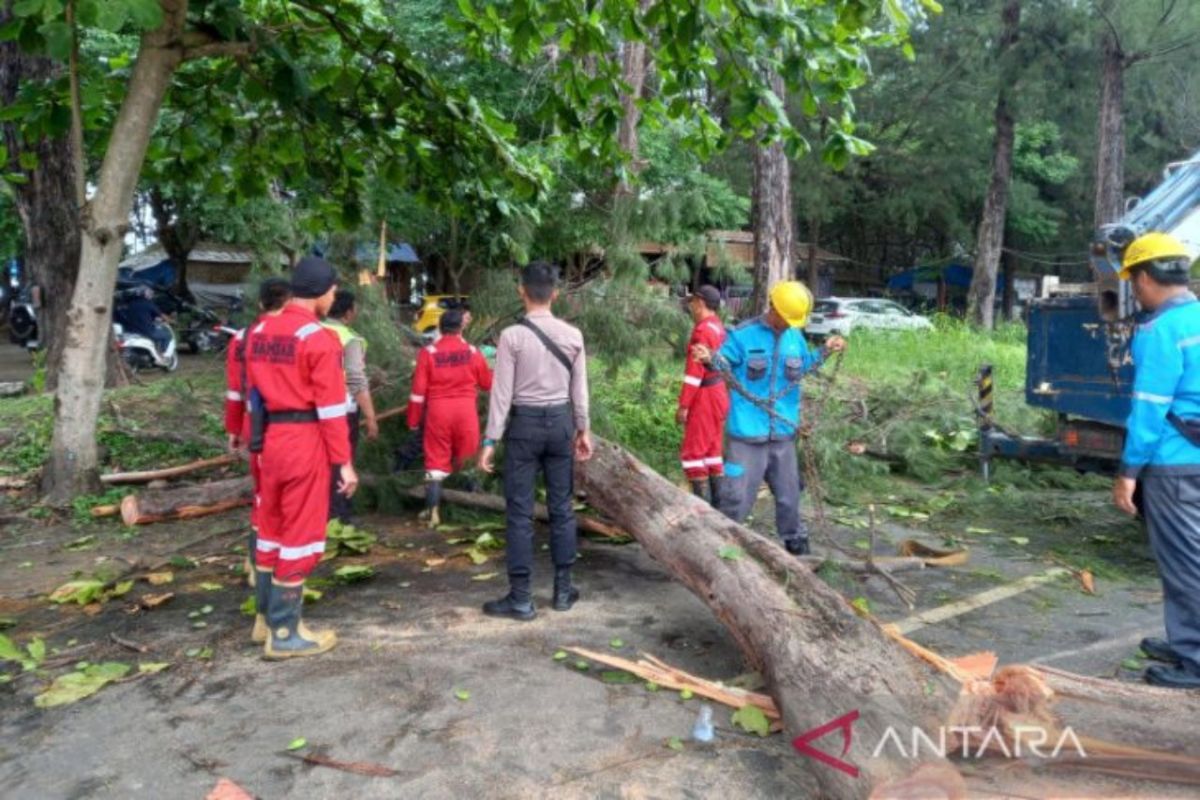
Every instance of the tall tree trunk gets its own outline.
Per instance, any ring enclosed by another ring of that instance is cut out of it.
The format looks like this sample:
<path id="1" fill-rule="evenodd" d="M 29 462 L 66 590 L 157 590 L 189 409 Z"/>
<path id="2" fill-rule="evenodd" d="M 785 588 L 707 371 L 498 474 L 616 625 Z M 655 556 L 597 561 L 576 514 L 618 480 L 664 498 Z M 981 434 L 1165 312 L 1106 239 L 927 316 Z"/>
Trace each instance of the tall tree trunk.
<path id="1" fill-rule="evenodd" d="M 149 196 L 150 207 L 155 220 L 157 237 L 165 252 L 175 268 L 175 293 L 190 301 L 192 297 L 187 285 L 187 267 L 191 252 L 197 245 L 201 236 L 200 226 L 188 216 L 181 202 L 169 200 L 164 196 L 160 187 L 155 186 L 150 189 Z"/>
<path id="2" fill-rule="evenodd" d="M 821 271 L 818 256 L 820 229 L 820 219 L 814 216 L 810 221 L 809 230 L 809 241 L 807 247 L 806 259 L 807 263 L 807 283 L 815 298 L 823 295 L 823 291 Z"/>
<path id="3" fill-rule="evenodd" d="M 623 111 L 618 133 L 618 145 L 621 151 L 628 155 L 628 164 L 615 189 L 615 198 L 632 195 L 632 185 L 628 178 L 640 172 L 642 165 L 639 156 L 638 126 L 640 121 L 641 113 L 638 102 L 641 98 L 649 66 L 646 57 L 647 50 L 646 43 L 641 41 L 625 41 L 622 46 L 622 79 L 630 90 L 620 96 Z M 644 13 L 650 4 L 650 0 L 639 0 L 639 13 Z"/>
<path id="4" fill-rule="evenodd" d="M 1005 74 L 1006 57 L 1018 39 L 1020 16 L 1020 0 L 1007 0 L 1001 12 L 1003 28 L 998 50 L 1001 72 L 1000 86 L 994 116 L 994 142 L 991 174 L 978 233 L 973 275 L 967 299 L 967 317 L 986 330 L 994 327 L 994 307 L 997 277 L 1003 246 L 1014 146 L 1015 124 L 1009 101 L 1011 81 Z"/>
<path id="5" fill-rule="evenodd" d="M 25 141 L 17 123 L 8 122 L 0 125 L 0 138 L 10 157 L 5 171 L 23 174 L 28 182 L 15 187 L 14 202 L 25 233 L 25 264 L 32 283 L 40 289 L 41 306 L 38 310 L 39 340 L 46 353 L 46 386 L 52 390 L 56 387 L 61 366 L 67 310 L 79 267 L 80 237 L 79 223 L 80 213 L 75 196 L 76 170 L 68 137 Z M 22 82 L 37 83 L 59 78 L 60 68 L 53 60 L 22 51 L 15 41 L 0 42 L 0 107 L 14 103 Z M 33 153 L 37 158 L 37 165 L 31 170 L 21 169 L 18 158 L 21 153 Z M 11 2 L 0 2 L 0 23 L 10 19 Z"/>
<path id="6" fill-rule="evenodd" d="M 96 193 L 85 209 L 79 272 L 67 317 L 66 337 L 56 401 L 56 412 L 50 459 L 44 471 L 44 490 L 49 503 L 67 504 L 73 496 L 98 487 L 98 455 L 96 429 L 104 385 L 106 354 L 111 330 L 112 302 L 122 244 L 147 147 L 173 74 L 181 62 L 183 53 L 180 42 L 187 11 L 187 0 L 162 0 L 164 21 L 158 29 L 144 34 L 125 96 L 112 131 L 96 185 Z"/>
<path id="7" fill-rule="evenodd" d="M 754 290 L 753 305 L 756 313 L 765 313 L 769 289 L 777 282 L 791 279 L 794 274 L 794 264 L 790 167 L 781 141 L 768 145 L 757 144 L 754 156 L 754 182 L 752 198 L 752 220 L 754 232 Z M 786 96 L 783 78 L 775 73 L 770 78 L 771 88 L 781 100 Z"/>
<path id="8" fill-rule="evenodd" d="M 1123 124 L 1123 99 L 1126 58 L 1114 33 L 1107 31 L 1102 42 L 1101 83 L 1097 149 L 1094 223 L 1096 228 L 1119 220 L 1124 211 L 1124 166 L 1125 146 Z"/>

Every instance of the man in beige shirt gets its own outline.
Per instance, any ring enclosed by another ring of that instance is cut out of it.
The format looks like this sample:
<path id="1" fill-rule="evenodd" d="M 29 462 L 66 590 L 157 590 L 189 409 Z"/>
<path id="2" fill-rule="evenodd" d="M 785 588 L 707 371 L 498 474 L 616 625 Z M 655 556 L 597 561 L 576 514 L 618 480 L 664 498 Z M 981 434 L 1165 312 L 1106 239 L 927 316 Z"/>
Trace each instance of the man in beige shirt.
<path id="1" fill-rule="evenodd" d="M 537 472 L 544 474 L 551 531 L 551 553 L 555 569 L 553 608 L 568 611 L 580 596 L 571 583 L 571 568 L 576 556 L 577 534 L 573 506 L 573 461 L 585 461 L 593 454 L 589 425 L 587 374 L 583 337 L 578 329 L 552 316 L 551 306 L 557 295 L 557 269 L 545 262 L 533 262 L 523 269 L 518 290 L 525 307 L 525 318 L 502 332 L 498 344 L 488 419 L 479 465 L 484 472 L 492 473 L 495 446 L 502 438 L 505 443 L 504 476 L 507 521 L 506 556 L 510 590 L 506 597 L 483 604 L 487 615 L 531 621 L 535 616 L 531 592 L 533 549 L 533 515 Z"/>

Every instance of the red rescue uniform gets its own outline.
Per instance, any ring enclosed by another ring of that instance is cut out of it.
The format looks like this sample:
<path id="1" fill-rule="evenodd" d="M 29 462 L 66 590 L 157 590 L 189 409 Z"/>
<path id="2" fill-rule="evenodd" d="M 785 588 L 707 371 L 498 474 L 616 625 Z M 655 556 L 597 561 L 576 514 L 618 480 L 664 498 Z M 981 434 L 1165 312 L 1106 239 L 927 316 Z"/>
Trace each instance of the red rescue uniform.
<path id="1" fill-rule="evenodd" d="M 261 395 L 269 418 L 259 462 L 257 567 L 274 570 L 275 582 L 288 583 L 304 579 L 319 562 L 325 548 L 331 466 L 350 463 L 345 381 L 342 366 L 342 348 L 335 334 L 322 326 L 313 312 L 290 303 L 279 314 L 264 316 L 251 327 L 246 340 L 247 386 Z"/>
<path id="2" fill-rule="evenodd" d="M 691 348 L 701 343 L 714 353 L 719 351 L 725 339 L 726 331 L 719 318 L 713 315 L 696 324 L 689 339 L 684 379 L 679 399 L 679 408 L 688 410 L 681 450 L 681 463 L 686 476 L 690 481 L 702 480 L 710 476 L 722 476 L 724 471 L 722 454 L 724 425 L 729 412 L 729 400 L 727 389 L 721 376 L 693 358 Z"/>
<path id="3" fill-rule="evenodd" d="M 250 440 L 250 418 L 246 411 L 247 393 L 245 386 L 246 372 L 245 358 L 246 328 L 236 333 L 227 350 L 225 371 L 227 386 L 225 401 L 225 433 L 239 436 L 243 446 Z M 258 528 L 257 519 L 260 455 L 251 453 L 249 457 L 250 472 L 254 489 L 254 502 L 251 507 L 250 518 L 251 528 L 256 532 Z"/>
<path id="4" fill-rule="evenodd" d="M 428 479 L 443 480 L 476 453 L 480 443 L 480 428 L 476 404 L 478 390 L 489 391 L 492 385 L 492 373 L 484 356 L 458 334 L 447 334 L 419 351 L 407 414 L 408 427 L 415 428 L 424 420 L 424 460 Z"/>

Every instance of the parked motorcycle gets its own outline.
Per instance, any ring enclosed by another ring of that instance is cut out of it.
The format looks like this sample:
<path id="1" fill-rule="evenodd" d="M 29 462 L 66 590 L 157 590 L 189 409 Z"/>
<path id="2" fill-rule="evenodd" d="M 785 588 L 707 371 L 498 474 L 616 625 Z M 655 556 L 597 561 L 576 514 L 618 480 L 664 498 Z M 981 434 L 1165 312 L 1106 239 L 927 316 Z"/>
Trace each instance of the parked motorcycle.
<path id="1" fill-rule="evenodd" d="M 120 323 L 114 323 L 113 328 L 115 341 L 121 357 L 130 370 L 135 373 L 143 369 L 158 368 L 168 372 L 174 372 L 179 366 L 176 337 L 173 330 L 162 322 L 158 325 L 171 335 L 166 347 L 161 352 L 153 340 L 147 336 L 125 329 Z"/>
<path id="2" fill-rule="evenodd" d="M 32 287 L 23 287 L 15 296 L 10 303 L 8 309 L 8 320 L 9 338 L 13 343 L 23 347 L 36 348 L 38 344 L 38 326 L 37 315 L 33 300 Z"/>

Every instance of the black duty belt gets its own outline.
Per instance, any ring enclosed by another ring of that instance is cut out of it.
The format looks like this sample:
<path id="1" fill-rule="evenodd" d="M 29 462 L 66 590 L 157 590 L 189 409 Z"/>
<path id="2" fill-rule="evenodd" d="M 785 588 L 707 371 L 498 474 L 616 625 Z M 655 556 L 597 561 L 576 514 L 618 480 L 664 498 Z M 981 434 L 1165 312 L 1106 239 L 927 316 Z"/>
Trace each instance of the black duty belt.
<path id="1" fill-rule="evenodd" d="M 567 403 L 563 404 L 544 406 L 524 406 L 514 405 L 511 410 L 512 416 L 523 417 L 554 417 L 571 414 L 571 405 Z"/>
<path id="2" fill-rule="evenodd" d="M 318 421 L 318 416 L 315 409 L 308 409 L 306 410 L 272 411 L 267 411 L 267 422 L 272 423 L 309 423 Z"/>
<path id="3" fill-rule="evenodd" d="M 700 387 L 703 388 L 725 383 L 722 374 L 714 372 L 706 374 L 701 380 Z"/>

